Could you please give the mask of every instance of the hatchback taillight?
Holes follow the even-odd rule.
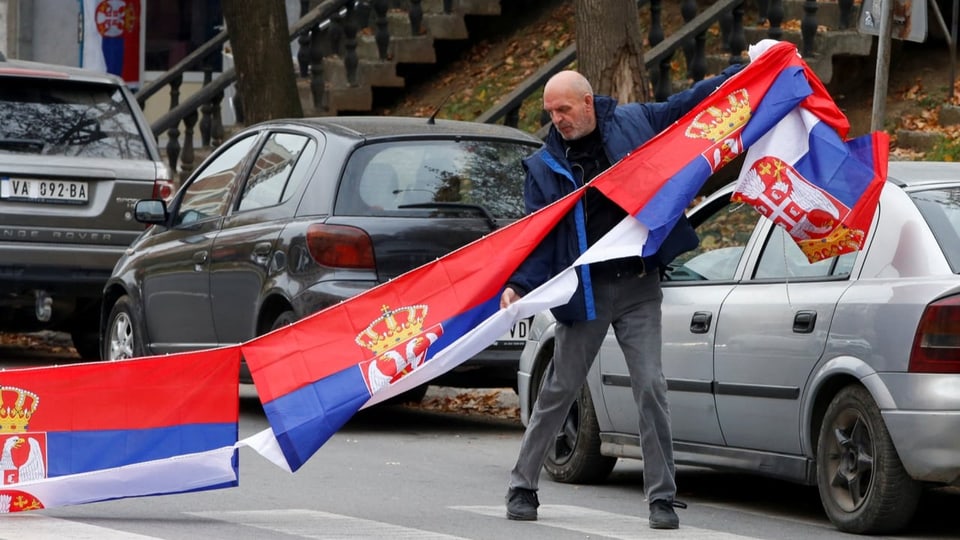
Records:
[[[314,260],[319,264],[330,267],[358,269],[375,269],[372,241],[365,231],[354,227],[338,225],[314,224],[308,227],[306,237],[308,249]]]
[[[927,306],[920,320],[911,352],[908,371],[918,373],[960,373],[960,296],[954,296],[935,301]]]
[[[152,194],[152,198],[157,199],[161,199],[169,203],[174,194],[174,184],[172,180],[173,176],[169,168],[163,162],[155,162],[156,174]]]

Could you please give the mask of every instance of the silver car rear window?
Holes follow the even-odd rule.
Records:
[[[25,154],[118,159],[149,159],[147,147],[123,92],[115,85],[58,79],[38,79],[22,78],[15,81],[0,81],[0,154]]]
[[[944,253],[954,273],[960,273],[960,187],[950,187],[913,192],[909,193],[923,216]]]

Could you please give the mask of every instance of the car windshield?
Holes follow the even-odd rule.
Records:
[[[930,228],[946,257],[954,273],[960,273],[960,187],[934,189],[914,192],[910,194]]]
[[[372,144],[359,149],[350,157],[341,182],[335,212],[339,215],[417,217],[429,212],[443,211],[442,215],[454,217],[469,216],[491,217],[495,219],[518,219],[524,215],[522,192],[525,173],[521,164],[521,159],[536,150],[535,146],[512,142],[479,140],[423,140]]]
[[[21,78],[13,81],[0,82],[0,154],[21,153],[118,159],[145,159],[149,157],[145,142],[122,91],[114,85],[57,79],[37,79]]]

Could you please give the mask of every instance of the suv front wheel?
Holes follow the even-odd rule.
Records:
[[[112,308],[107,321],[107,325],[103,343],[103,360],[118,360],[145,356],[143,338],[138,331],[139,325],[136,313],[132,308],[130,298],[126,295],[119,298]]]

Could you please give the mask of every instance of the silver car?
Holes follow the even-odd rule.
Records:
[[[960,485],[960,253],[960,163],[893,162],[865,249],[811,265],[785,232],[749,206],[729,201],[733,186],[719,190],[695,208],[690,217],[701,239],[699,248],[680,257],[665,272],[663,287],[663,369],[667,380],[677,463],[735,470],[817,486],[826,514],[839,530],[857,533],[885,533],[908,527],[924,486]],[[555,481],[577,483],[602,481],[619,458],[641,458],[637,416],[623,355],[610,331],[544,467]],[[548,312],[536,316],[522,356],[518,378],[522,421],[526,423],[554,347],[555,322]]]

